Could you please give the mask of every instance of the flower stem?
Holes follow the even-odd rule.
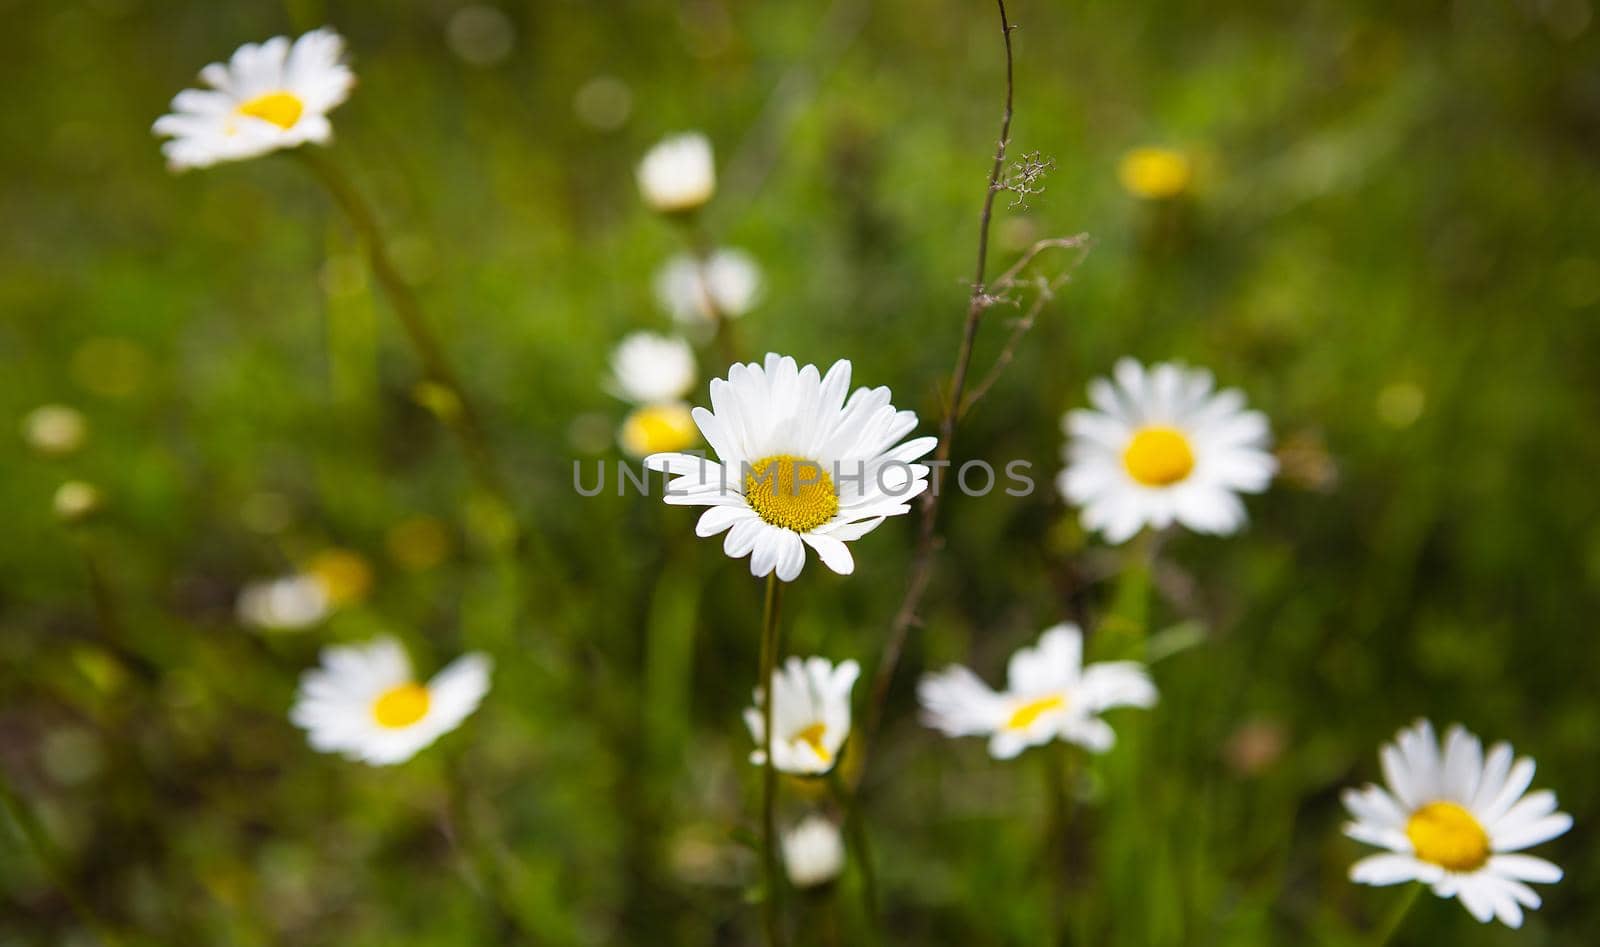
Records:
[[[1050,944],[1065,944],[1066,901],[1071,885],[1069,867],[1070,837],[1074,798],[1073,793],[1074,775],[1070,750],[1065,744],[1057,742],[1041,755],[1046,771],[1046,787],[1051,807],[1051,826],[1044,839],[1044,855],[1050,866],[1051,889],[1047,893],[1051,929]]]
[[[1382,922],[1375,928],[1373,937],[1370,942],[1370,947],[1386,947],[1400,928],[1411,910],[1419,899],[1423,886],[1419,883],[1411,883],[1405,896],[1397,902]]]
[[[346,175],[315,147],[301,147],[292,152],[311,172],[345,214],[367,252],[372,271],[388,299],[430,382],[445,397],[429,399],[428,405],[460,441],[473,476],[484,490],[509,505],[506,489],[481,422],[441,347],[430,329],[414,292],[395,266],[375,213]]]
[[[874,866],[858,793],[851,791],[836,767],[829,775],[830,786],[845,813],[845,829],[861,878],[862,905],[873,941],[877,943],[880,914],[879,899]]]
[[[773,761],[773,709],[774,697],[773,676],[779,648],[779,620],[782,586],[775,573],[768,576],[765,595],[759,681],[762,692],[763,735],[762,806],[762,850],[765,886],[763,912],[767,947],[776,947],[781,943],[779,925],[779,900],[782,882],[779,866],[778,840],[776,826],[777,773]]]

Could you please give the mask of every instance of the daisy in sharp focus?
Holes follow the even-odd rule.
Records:
[[[760,299],[763,283],[761,271],[754,258],[743,250],[722,248],[713,251],[704,261],[689,253],[676,254],[664,264],[655,277],[654,288],[659,305],[679,323],[685,325],[704,325],[719,319],[738,318],[749,312]]]
[[[829,772],[836,764],[851,727],[850,693],[861,671],[856,661],[847,660],[835,666],[824,658],[814,657],[804,660],[791,656],[782,668],[775,669],[773,675],[773,765],[778,771],[798,775],[819,775]],[[744,711],[745,720],[757,747],[751,754],[751,762],[757,765],[765,764],[765,729],[761,709],[763,695],[758,687],[753,706]]]
[[[1374,785],[1345,792],[1342,800],[1354,819],[1343,829],[1350,838],[1389,850],[1363,859],[1351,867],[1350,878],[1357,883],[1382,886],[1420,880],[1442,898],[1455,897],[1481,923],[1496,918],[1514,929],[1522,924],[1524,908],[1539,908],[1542,899],[1526,882],[1552,883],[1562,880],[1562,869],[1547,861],[1517,852],[1564,834],[1573,825],[1570,815],[1556,811],[1556,796],[1548,791],[1526,793],[1535,773],[1535,762],[1525,757],[1514,760],[1510,744],[1498,742],[1485,754],[1480,740],[1457,724],[1448,729],[1442,751],[1430,722],[1420,720],[1379,751],[1387,788]]]
[[[636,175],[641,196],[652,209],[665,214],[692,212],[709,201],[715,191],[716,177],[712,145],[705,135],[695,132],[669,136],[651,148],[638,165]]]
[[[636,332],[626,337],[613,353],[611,362],[612,374],[609,385],[613,393],[636,406],[625,419],[618,435],[620,446],[631,456],[641,458],[655,453],[682,451],[697,443],[698,435],[689,407],[683,400],[696,381],[696,369],[692,348],[685,340],[644,332]]]
[[[457,726],[476,709],[489,687],[491,659],[479,652],[461,656],[424,684],[415,679],[409,658],[398,642],[385,636],[360,646],[339,646],[323,649],[322,666],[305,672],[290,716],[293,723],[307,731],[311,746],[320,752],[338,752],[351,759],[375,765],[389,765],[406,761]]]
[[[205,167],[221,162],[241,160],[310,142],[324,144],[331,140],[332,128],[326,114],[346,100],[356,78],[343,61],[344,40],[331,29],[323,28],[305,34],[292,43],[281,35],[260,44],[247,44],[239,48],[227,64],[212,63],[199,73],[210,89],[181,91],[172,101],[172,112],[156,121],[153,131],[172,139],[161,146],[172,170]]]
[[[996,692],[969,669],[958,665],[924,676],[917,687],[925,723],[949,736],[988,736],[991,757],[1010,760],[1027,748],[1059,739],[1101,753],[1111,748],[1115,738],[1112,729],[1099,715],[1107,709],[1125,706],[1148,708],[1157,702],[1157,692],[1142,664],[1133,660],[1082,665],[1082,635],[1076,625],[1063,623],[1044,631],[1036,647],[1019,649],[1009,661],[1007,690]]]
[[[1261,412],[1245,409],[1243,395],[1235,389],[1214,391],[1211,373],[1164,362],[1147,369],[1128,357],[1116,364],[1114,379],[1096,378],[1088,387],[1094,410],[1071,410],[1063,421],[1069,439],[1064,452],[1067,466],[1058,477],[1058,488],[1067,499],[1082,508],[1083,527],[1101,532],[1109,543],[1125,542],[1146,526],[1161,530],[1175,522],[1199,533],[1225,534],[1237,531],[1247,518],[1238,494],[1265,491],[1278,465],[1268,450],[1270,436],[1267,419]]]
[[[763,363],[733,364],[727,378],[710,382],[711,410],[696,406],[692,416],[718,460],[678,453],[655,454],[645,459],[647,467],[671,474],[663,500],[669,504],[709,506],[696,525],[696,533],[705,538],[727,531],[723,550],[732,558],[750,557],[752,575],[791,581],[802,571],[806,545],[835,573],[850,574],[855,565],[846,543],[867,534],[890,516],[909,513],[909,501],[927,489],[929,467],[914,462],[936,447],[937,438],[927,436],[900,443],[918,424],[915,412],[894,409],[889,388],[858,388],[847,397],[852,364],[840,359],[823,376],[813,364],[799,367],[793,358],[769,353]]]

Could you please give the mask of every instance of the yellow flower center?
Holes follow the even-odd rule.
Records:
[[[375,719],[380,726],[393,729],[403,728],[414,724],[423,718],[429,709],[431,699],[427,688],[415,682],[406,682],[384,692],[374,703],[372,710]]]
[[[1490,856],[1490,843],[1486,831],[1468,810],[1454,802],[1438,801],[1423,805],[1413,813],[1408,822],[1405,831],[1413,846],[1417,858],[1455,872],[1470,872],[1481,868]]]
[[[641,458],[654,453],[681,451],[695,444],[698,435],[689,407],[680,403],[647,405],[631,412],[624,421],[618,440],[626,453]]]
[[[791,738],[790,743],[804,742],[812,748],[824,764],[830,764],[832,760],[832,755],[823,742],[826,731],[825,725],[819,722],[808,725],[794,734]]]
[[[1124,466],[1135,481],[1146,486],[1157,487],[1169,486],[1186,478],[1194,468],[1195,460],[1190,443],[1185,434],[1175,428],[1164,426],[1148,426],[1138,430],[1124,451],[1123,458]]]
[[[317,554],[307,567],[307,571],[321,587],[329,602],[336,606],[358,602],[365,598],[371,587],[373,579],[371,567],[363,557],[349,550],[330,548]]]
[[[302,100],[290,92],[280,90],[263,94],[238,105],[235,110],[238,115],[251,117],[266,121],[286,130],[294,126],[303,114],[304,108]]]
[[[1020,706],[1013,712],[1005,725],[1006,730],[1024,730],[1037,721],[1044,714],[1065,708],[1066,700],[1062,695],[1052,695],[1046,697],[1035,699]]]
[[[1163,148],[1144,147],[1132,150],[1125,155],[1118,168],[1119,177],[1125,189],[1134,196],[1154,200],[1174,197],[1187,191],[1192,183],[1193,171],[1189,158],[1181,152]]]
[[[817,462],[786,454],[780,454],[761,459],[751,466],[745,478],[745,496],[751,508],[767,523],[798,532],[806,532],[830,521],[839,511],[839,497],[829,473]]]

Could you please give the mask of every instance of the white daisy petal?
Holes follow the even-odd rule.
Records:
[[[836,667],[825,658],[815,657],[804,660],[792,657],[774,672],[771,684],[773,696],[773,766],[780,771],[800,775],[819,775],[828,772],[836,765],[851,728],[850,694],[861,669],[855,661],[843,661]],[[758,689],[755,705],[744,710],[744,719],[757,748],[751,754],[752,763],[764,763],[764,723],[762,718],[761,693]]]

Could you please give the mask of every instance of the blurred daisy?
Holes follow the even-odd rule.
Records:
[[[830,771],[836,763],[851,726],[850,693],[861,670],[854,660],[846,660],[835,667],[826,658],[814,657],[804,660],[791,656],[783,667],[775,670],[772,681],[774,700],[772,711],[774,734],[772,749],[774,767],[781,772],[800,775],[818,775]],[[765,730],[761,707],[763,695],[758,687],[753,706],[744,710],[745,721],[757,746],[750,756],[752,764],[765,764]]]
[[[649,150],[638,165],[636,176],[642,197],[651,208],[661,213],[679,213],[698,209],[712,197],[716,183],[715,165],[711,143],[703,134],[691,132],[667,137]]]
[[[236,603],[236,612],[240,621],[247,626],[269,631],[294,631],[306,629],[323,621],[331,611],[332,604],[324,584],[313,575],[298,574],[276,578],[249,582],[241,590]]]
[[[1129,150],[1118,164],[1118,177],[1124,188],[1134,196],[1149,200],[1161,200],[1176,197],[1188,191],[1193,183],[1193,169],[1191,159],[1183,152],[1172,149],[1156,147],[1142,147]]]
[[[917,425],[916,413],[894,409],[889,388],[859,388],[846,399],[852,367],[848,360],[837,361],[823,377],[813,364],[800,368],[793,358],[767,354],[764,364],[734,364],[727,379],[713,379],[709,388],[713,411],[696,406],[692,417],[719,460],[679,453],[658,453],[646,458],[646,466],[671,474],[664,500],[669,504],[709,506],[696,525],[696,533],[705,538],[727,531],[723,549],[733,559],[749,556],[752,575],[792,581],[803,569],[806,545],[834,572],[848,575],[855,566],[846,544],[873,530],[889,516],[909,512],[909,501],[927,489],[929,467],[913,462],[934,448],[937,438],[923,437],[900,443]]]
[[[354,604],[364,600],[370,591],[373,583],[372,567],[362,555],[351,550],[339,548],[327,548],[314,555],[306,565],[305,571],[322,589],[329,604],[336,607]]]
[[[1513,761],[1513,749],[1505,742],[1496,743],[1485,756],[1480,740],[1458,725],[1447,732],[1442,751],[1430,722],[1420,720],[1379,751],[1387,788],[1374,785],[1345,792],[1342,800],[1354,819],[1343,829],[1350,838],[1389,850],[1357,861],[1349,873],[1354,882],[1381,886],[1420,880],[1442,898],[1456,897],[1480,923],[1496,918],[1514,929],[1522,924],[1524,908],[1539,908],[1541,899],[1526,882],[1553,883],[1562,879],[1563,870],[1546,860],[1516,852],[1564,834],[1572,826],[1571,816],[1556,811],[1557,799],[1551,791],[1526,792],[1534,776],[1535,762],[1525,757]]]
[[[1082,507],[1082,524],[1114,543],[1125,542],[1146,525],[1161,530],[1175,521],[1199,533],[1225,534],[1238,530],[1247,517],[1237,493],[1263,492],[1276,470],[1276,461],[1267,450],[1270,438],[1267,419],[1259,412],[1245,409],[1243,395],[1233,388],[1214,393],[1211,373],[1166,362],[1149,369],[1126,357],[1117,363],[1113,379],[1095,379],[1088,388],[1095,410],[1069,411],[1063,425],[1070,438],[1064,452],[1067,466],[1057,480],[1065,498]]]
[[[687,341],[649,332],[636,332],[625,337],[612,354],[610,388],[620,397],[637,405],[681,400],[696,383],[696,367],[692,349]]]
[[[184,91],[174,97],[171,113],[156,120],[154,132],[172,138],[161,147],[173,170],[210,166],[217,163],[245,159],[310,142],[326,144],[333,134],[326,114],[346,99],[356,79],[343,60],[343,39],[325,27],[303,35],[292,44],[284,36],[239,47],[228,64],[212,63],[199,73],[210,89]]]
[[[303,673],[297,699],[290,716],[293,723],[308,732],[310,745],[320,752],[341,752],[345,757],[375,765],[402,763],[457,726],[474,711],[489,688],[491,661],[485,654],[473,653],[458,658],[425,684],[415,681],[408,656],[395,639],[384,637],[360,646],[340,646],[323,649],[322,666]]]
[[[1022,648],[1009,659],[1007,691],[997,693],[967,668],[954,664],[944,671],[925,675],[917,687],[925,723],[949,736],[989,736],[989,753],[996,759],[1012,759],[1028,747],[1043,745],[1056,738],[1102,753],[1114,744],[1114,731],[1099,715],[1107,709],[1124,706],[1147,708],[1157,703],[1157,693],[1142,664],[1132,660],[1082,665],[1082,635],[1077,626],[1064,623],[1045,630],[1035,648]]]
[[[685,340],[638,331],[626,337],[612,355],[610,388],[620,397],[637,405],[626,417],[618,434],[618,442],[626,454],[638,458],[658,453],[684,451],[698,441],[698,434],[688,405],[681,400],[695,383],[696,371],[692,348]]]
[[[22,424],[22,434],[29,446],[39,453],[48,456],[64,456],[79,450],[86,440],[88,428],[87,422],[82,413],[70,406],[57,404],[45,404],[26,414]]]
[[[813,814],[804,819],[782,836],[782,850],[786,871],[790,881],[797,888],[816,887],[835,880],[843,870],[846,855],[841,833],[833,821],[821,815]]]
[[[659,305],[681,324],[691,325],[708,323],[721,318],[738,318],[752,309],[760,297],[762,286],[762,273],[753,257],[741,250],[724,248],[714,251],[703,261],[688,253],[675,255],[659,270],[655,279],[655,292]]]

